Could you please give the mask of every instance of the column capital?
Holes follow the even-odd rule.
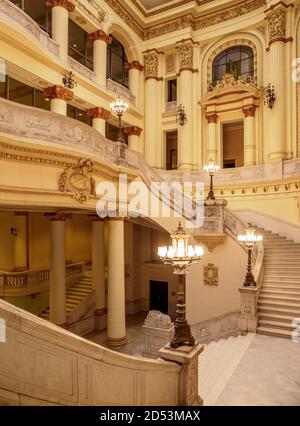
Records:
[[[28,212],[22,211],[15,211],[15,216],[28,216]]]
[[[106,218],[102,218],[95,214],[93,215],[88,215],[89,218],[91,222],[105,222],[106,220]]]
[[[67,219],[71,218],[71,214],[59,212],[54,212],[56,213],[46,213],[45,215],[51,222],[58,221],[63,221],[63,223]]]
[[[200,43],[195,42],[190,38],[186,39],[184,39],[176,43],[177,44],[176,49],[178,50],[179,62],[179,74],[183,71],[188,71],[195,72],[199,71],[193,69],[193,59],[194,57],[193,52],[194,54],[193,49],[194,45],[198,45]]]
[[[243,114],[244,112],[245,118],[250,117],[254,117],[255,115],[256,106],[254,105],[250,105],[245,107],[242,109]]]
[[[49,100],[56,99],[61,99],[67,101],[72,100],[73,98],[73,92],[70,90],[58,85],[55,85],[44,89],[44,95],[45,97],[51,99]]]
[[[144,70],[145,80],[152,79],[154,79],[158,81],[163,79],[162,77],[158,77],[158,71],[159,59],[158,59],[160,54],[165,54],[162,52],[160,52],[156,49],[152,49],[144,52]]]
[[[291,37],[286,38],[286,15],[288,7],[294,7],[293,3],[287,5],[284,1],[279,1],[272,5],[267,9],[265,11],[267,24],[268,34],[268,50],[271,44],[277,42],[283,42],[285,43],[293,40],[293,38]]]
[[[128,126],[130,127],[126,127],[123,129],[124,133],[128,135],[129,136],[140,136],[143,129],[142,129],[137,126]]]
[[[208,122],[208,124],[212,123],[216,124],[218,116],[218,114],[216,113],[206,113],[205,116]]]
[[[75,8],[75,6],[72,1],[68,0],[46,0],[46,6],[52,8],[58,6],[65,8],[68,12],[73,12]]]
[[[142,71],[144,70],[144,66],[140,64],[140,62],[136,60],[133,61],[125,64],[125,68],[129,70],[134,69],[139,70],[137,71]]]
[[[111,44],[112,42],[112,37],[108,35],[102,30],[97,30],[93,32],[88,34],[89,41],[90,40],[94,42],[94,41],[99,40],[103,41],[108,44]]]
[[[108,120],[111,116],[111,112],[102,107],[96,107],[87,110],[87,115],[92,118],[99,118],[104,120]]]

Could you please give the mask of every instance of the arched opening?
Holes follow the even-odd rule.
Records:
[[[112,44],[108,45],[107,54],[107,78],[108,78],[128,88],[129,86],[129,78],[128,69],[126,69],[125,65],[128,61],[124,46],[114,37],[111,34],[112,40]]]
[[[252,78],[254,74],[254,55],[253,50],[250,46],[242,45],[237,45],[231,47],[224,50],[215,57],[212,64],[212,84],[216,85],[218,81],[222,80],[222,79],[227,72],[233,75],[235,79],[244,78],[250,75]]]

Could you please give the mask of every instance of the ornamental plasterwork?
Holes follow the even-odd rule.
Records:
[[[279,38],[283,38],[284,40],[286,33],[286,11],[282,9],[276,9],[268,14],[267,17],[268,29],[268,33],[269,43]]]
[[[95,181],[92,176],[93,172],[93,162],[88,159],[80,159],[77,166],[68,166],[65,170],[61,175],[58,183],[60,192],[70,192],[73,194],[73,198],[77,200],[81,203],[87,201],[91,196],[95,196]]]
[[[156,37],[158,37],[171,32],[186,28],[190,28],[196,30],[220,23],[232,19],[237,18],[241,16],[265,5],[267,0],[246,0],[230,7],[225,7],[217,11],[212,12],[204,16],[194,17],[191,13],[186,15],[180,16],[158,24],[146,28],[139,24],[136,20],[125,7],[120,0],[105,0],[108,5],[116,12],[131,29],[136,32],[141,39],[146,40]]]
[[[258,88],[253,84],[252,77],[248,76],[243,79],[238,79],[236,80],[232,74],[228,73],[224,75],[222,80],[214,86],[210,85],[209,86],[208,91],[211,92],[218,92],[221,90],[220,89],[236,87],[246,86],[251,87],[256,90],[258,90]]]
[[[156,53],[152,52],[144,55],[144,71],[145,77],[157,77],[158,75],[158,57]]]
[[[179,63],[180,69],[185,68],[193,68],[193,48],[191,44],[183,44],[179,46],[178,45],[178,49]]]
[[[211,263],[208,263],[208,265],[204,266],[204,285],[217,286],[218,284],[218,267],[215,265]]]

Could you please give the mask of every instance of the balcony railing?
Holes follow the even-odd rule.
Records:
[[[131,105],[135,105],[136,101],[134,94],[133,96],[129,89],[122,85],[110,79],[107,79],[107,89],[115,94],[128,101]]]
[[[59,47],[57,43],[43,30],[40,27],[36,22],[21,9],[8,0],[0,0],[0,14],[1,18],[15,26],[20,28],[37,41],[44,47],[53,54],[57,56],[59,55]]]

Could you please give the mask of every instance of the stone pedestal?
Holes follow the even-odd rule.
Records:
[[[203,401],[198,394],[198,357],[205,347],[201,344],[197,344],[193,347],[186,346],[182,346],[176,349],[172,349],[168,343],[166,346],[159,350],[159,354],[160,358],[169,361],[174,362],[182,366],[182,369],[180,375],[180,386],[179,405],[198,406],[203,406]]]
[[[143,356],[151,358],[158,358],[158,351],[164,346],[170,342],[173,337],[174,333],[174,325],[171,321],[170,316],[163,314],[159,311],[154,310],[149,312],[147,317],[142,328],[144,332],[144,347]]]
[[[256,332],[258,321],[257,311],[257,307],[258,287],[239,287],[239,291],[241,295],[241,302],[240,323],[240,327],[242,334],[246,334],[248,332]]]

